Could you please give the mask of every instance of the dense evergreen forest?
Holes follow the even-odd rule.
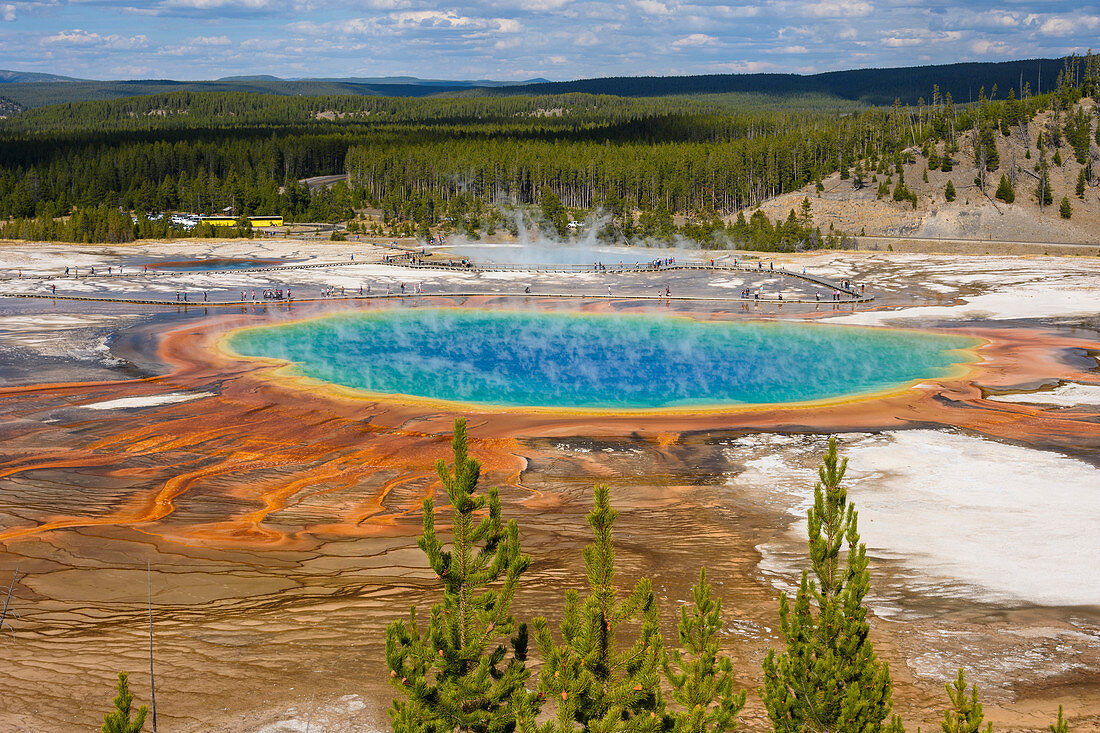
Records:
[[[950,93],[958,102],[976,101],[981,88],[1020,89],[1026,81],[1037,92],[1052,86],[1064,66],[1064,59],[1033,59],[1006,62],[978,62],[882,69],[862,69],[806,75],[773,73],[706,75],[679,77],[615,77],[527,84],[492,90],[492,94],[557,94],[575,92],[635,97],[740,92],[755,92],[775,95],[820,94],[842,99],[859,101],[869,105],[890,105],[896,100],[915,105],[936,84],[944,94]]]
[[[684,235],[713,244],[744,239],[761,248],[836,246],[838,238],[813,230],[795,214],[779,225],[741,213],[766,199],[802,187],[836,171],[860,185],[864,173],[887,170],[919,154],[949,166],[963,136],[972,135],[983,156],[983,172],[996,170],[997,139],[1049,109],[1058,122],[1043,140],[1033,141],[1042,161],[1045,148],[1070,139],[1082,164],[1088,161],[1094,123],[1089,113],[1069,114],[1076,101],[1097,91],[1100,57],[1068,58],[1047,93],[1035,96],[1027,83],[1021,90],[978,89],[974,104],[962,105],[933,85],[916,105],[830,110],[813,98],[802,108],[769,109],[745,105],[738,96],[630,98],[581,94],[416,99],[354,96],[288,97],[239,93],[175,93],[38,108],[0,121],[0,220],[0,237],[110,242],[172,235],[165,220],[146,220],[145,212],[188,211],[199,213],[280,214],[289,221],[349,221],[353,229],[378,234],[426,234],[437,229],[460,229],[472,236],[518,225],[501,211],[520,209],[564,235],[567,219],[605,211],[600,235],[630,242]],[[298,181],[307,177],[347,173],[347,182],[313,189]],[[357,210],[381,209],[382,223],[356,222]],[[893,198],[904,201],[908,192],[897,189]]]

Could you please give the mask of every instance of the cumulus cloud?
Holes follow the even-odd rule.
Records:
[[[3,21],[12,22],[16,19],[16,7],[12,4],[5,4],[0,7],[0,17]]]
[[[970,43],[970,49],[974,54],[982,56],[1004,56],[1010,54],[1010,48],[1005,42],[982,39],[976,39]]]
[[[699,33],[694,33],[675,41],[671,44],[674,48],[678,49],[708,45],[715,43],[716,39],[712,36]]]
[[[200,36],[189,39],[190,44],[198,46],[228,46],[232,44],[231,39],[225,35],[218,36]]]
[[[574,45],[583,47],[587,46],[589,47],[601,45],[601,39],[597,34],[591,31],[583,31],[574,38],[573,43]]]
[[[167,9],[173,8],[195,10],[230,9],[241,9],[254,11],[267,9],[273,5],[272,0],[166,0],[160,5]]]
[[[670,14],[671,10],[666,4],[657,0],[635,0],[635,6],[644,13],[650,15],[657,15],[661,16]]]
[[[892,48],[910,47],[919,45],[925,41],[919,38],[892,36],[881,38],[882,45]]]
[[[68,31],[63,31],[41,38],[42,45],[52,45],[74,47],[97,47],[120,50],[144,48],[148,46],[148,38],[144,35],[137,35],[128,37],[116,34],[104,35],[79,29]]]
[[[822,0],[802,3],[797,7],[803,16],[825,18],[848,18],[869,16],[874,10],[874,6],[865,0]]]
[[[1045,20],[1040,27],[1040,32],[1046,35],[1057,36],[1066,36],[1079,32],[1083,28],[1092,30],[1100,26],[1100,16],[1087,15],[1065,16],[1059,16],[1055,15]]]
[[[778,68],[776,64],[764,61],[753,60],[751,61],[738,61],[712,65],[712,70],[720,72],[739,73],[756,73],[774,70]]]
[[[522,30],[522,24],[517,20],[510,18],[484,18],[459,15],[453,11],[420,10],[389,13],[389,18],[398,26],[414,26],[424,28],[453,28],[490,29],[508,33],[514,33]]]

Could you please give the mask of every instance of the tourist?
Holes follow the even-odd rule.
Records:
[[[208,301],[208,296],[207,291],[203,291],[203,300],[204,302]]]
[[[610,285],[607,286],[608,296],[611,296],[612,294],[612,290]]]

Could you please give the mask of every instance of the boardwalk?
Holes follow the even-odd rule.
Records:
[[[442,271],[458,273],[522,273],[534,276],[558,274],[596,274],[602,276],[638,275],[643,276],[689,271],[708,271],[791,278],[836,292],[839,299],[784,298],[778,295],[754,297],[723,295],[669,295],[636,292],[592,293],[542,290],[519,293],[462,289],[415,293],[379,293],[342,295],[319,298],[293,298],[296,303],[341,300],[371,300],[433,298],[494,297],[697,301],[757,303],[831,303],[860,304],[874,301],[874,295],[862,293],[855,287],[814,275],[785,269],[718,262],[691,262],[667,264],[640,263],[635,265],[611,266],[565,264],[537,264],[517,265],[420,258],[411,253],[379,259],[308,263],[203,271],[206,276],[272,273],[329,268],[349,268],[381,265],[397,269]],[[287,302],[282,299],[252,299],[188,300],[132,296],[75,295],[69,294],[6,292],[0,290],[0,297],[123,303],[164,306],[180,305],[231,306],[262,302],[272,303]],[[68,280],[108,280],[120,277],[128,279],[163,278],[181,275],[176,271],[145,271],[136,269],[131,273],[103,272],[76,276],[52,275],[25,278],[55,285]]]

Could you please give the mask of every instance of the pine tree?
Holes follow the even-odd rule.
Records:
[[[530,674],[526,668],[527,630],[524,624],[515,625],[510,609],[520,576],[531,562],[521,551],[515,520],[502,525],[499,492],[492,488],[487,495],[476,494],[481,464],[468,457],[465,420],[456,420],[453,442],[454,469],[451,473],[441,458],[436,470],[452,505],[452,543],[448,552],[436,535],[434,504],[430,498],[424,501],[423,533],[417,542],[442,586],[443,602],[432,607],[429,623],[423,634],[418,627],[415,606],[407,622],[393,622],[387,630],[387,659],[392,683],[407,700],[395,699],[390,713],[396,733],[430,733],[449,732],[492,733],[510,731],[514,724],[512,696],[524,694],[524,685]],[[512,632],[510,657],[505,641]]]
[[[678,626],[679,638],[683,651],[673,650],[665,654],[662,662],[665,675],[672,689],[672,697],[683,708],[670,715],[675,733],[722,733],[737,729],[737,715],[745,705],[746,691],[735,692],[731,660],[724,656],[720,657],[718,634],[721,630],[721,599],[711,599],[711,587],[707,581],[705,569],[701,569],[698,584],[693,587],[693,607],[683,606]]]
[[[1053,201],[1053,195],[1051,190],[1048,172],[1045,162],[1041,160],[1039,180],[1036,187],[1036,197],[1040,205],[1040,208],[1051,205]]]
[[[128,683],[128,674],[124,672],[118,672],[117,694],[113,701],[115,709],[105,716],[101,729],[102,733],[141,733],[149,709],[144,705],[139,708],[135,717],[131,718],[131,712],[133,697],[129,690]]]
[[[952,181],[949,179],[945,187],[945,200],[948,202],[953,202],[956,198],[956,191]]]
[[[1063,706],[1059,704],[1058,716],[1056,722],[1049,726],[1050,733],[1068,733],[1068,722],[1065,720]]]
[[[1075,192],[1078,198],[1084,199],[1085,189],[1087,184],[1085,168],[1083,168],[1079,171],[1079,175],[1076,183]]]
[[[1068,197],[1064,196],[1060,203],[1059,212],[1062,219],[1070,219],[1072,215],[1072,206]]]
[[[964,671],[959,668],[957,677],[954,683],[945,683],[945,687],[951,703],[951,707],[944,711],[944,719],[941,723],[941,730],[945,733],[980,733],[984,717],[982,706],[978,699],[978,694],[976,686],[971,687],[969,697],[967,691]],[[992,731],[992,723],[989,723],[986,731]]]
[[[902,731],[898,717],[887,723],[892,709],[892,686],[888,666],[877,660],[872,643],[868,640],[869,625],[863,599],[870,587],[865,544],[859,543],[856,510],[847,501],[846,490],[842,483],[848,462],[838,458],[835,438],[831,438],[819,472],[814,505],[808,512],[809,551],[815,582],[804,569],[793,609],[785,592],[780,598],[780,625],[787,642],[785,652],[779,656],[771,649],[764,662],[764,687],[760,692],[776,733],[800,733],[808,729],[820,733]],[[842,561],[841,548],[847,542],[847,555]]]
[[[996,191],[995,197],[1007,203],[1014,203],[1015,194],[1011,182],[1005,174],[1002,174],[998,187]]]
[[[649,579],[640,579],[626,598],[620,598],[614,584],[615,568],[612,529],[618,513],[611,508],[608,487],[601,484],[594,489],[594,509],[586,516],[595,538],[583,551],[590,593],[582,603],[576,590],[567,591],[559,644],[553,640],[545,617],[534,619],[535,637],[545,664],[539,678],[538,691],[543,699],[556,698],[558,715],[543,727],[542,731],[606,733],[660,730],[663,720],[664,706],[660,695],[658,673],[662,651],[655,599]],[[624,649],[619,643],[621,627],[627,624],[641,626],[637,638]],[[534,723],[524,717],[519,728],[530,730]]]

